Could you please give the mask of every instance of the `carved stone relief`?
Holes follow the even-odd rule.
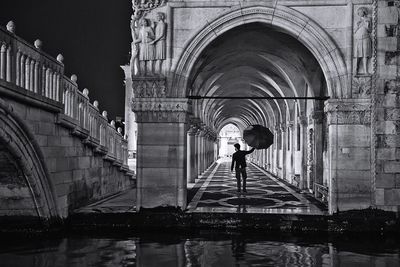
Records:
[[[145,16],[154,9],[164,5],[167,1],[147,0],[140,0],[142,1],[132,0],[133,10],[133,14],[131,18],[131,32],[132,36],[131,59],[130,63],[133,76],[149,76],[160,75],[162,72],[162,66],[163,62],[166,58],[166,42],[167,26],[165,22],[165,14],[157,11],[155,20],[151,20]]]
[[[353,90],[353,95],[354,97],[363,98],[367,98],[371,95],[372,80],[371,76],[357,76],[353,78],[352,88]]]
[[[147,78],[145,79],[136,79],[132,81],[132,90],[133,88],[134,97],[141,98],[165,98],[166,96],[166,80],[162,78],[158,79],[151,79]]]
[[[400,80],[398,79],[392,79],[394,80],[389,80],[385,81],[385,85],[384,90],[385,94],[389,93],[390,94],[400,94]]]

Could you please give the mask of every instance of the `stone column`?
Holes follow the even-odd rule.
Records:
[[[279,169],[280,153],[279,153],[281,142],[281,134],[280,127],[277,125],[275,128],[275,142],[274,159],[274,174],[277,175],[278,175],[279,171]]]
[[[287,138],[287,129],[285,124],[283,123],[282,122],[280,126],[281,134],[282,152],[282,159],[281,174],[281,178],[286,180],[287,179],[286,174],[287,174],[286,169],[286,162]]]
[[[330,213],[352,209],[365,209],[372,205],[371,174],[371,104],[370,99],[331,99],[326,102],[325,111],[327,113],[328,135],[327,159],[330,164],[327,170],[329,193],[329,209]]]
[[[289,121],[287,127],[287,143],[289,143],[287,148],[286,151],[288,154],[287,163],[288,165],[286,169],[287,171],[287,178],[290,183],[292,183],[295,174],[294,157],[294,137],[293,139],[294,133],[294,123],[291,121]]]
[[[134,97],[133,93],[132,82],[131,69],[129,65],[121,66],[124,71],[125,77],[125,123],[124,133],[127,138],[128,142],[128,165],[130,169],[136,170],[136,157],[135,155],[137,151],[137,128],[136,117],[134,112],[132,112],[131,105],[132,98]]]
[[[323,146],[324,142],[324,138],[323,133],[324,135],[323,127],[324,117],[325,115],[323,111],[317,111],[319,110],[313,112],[312,117],[314,122],[314,126],[313,135],[309,138],[313,138],[311,148],[315,151],[311,151],[312,155],[312,173],[311,180],[309,184],[311,190],[315,192],[314,183],[323,184],[324,167],[323,154],[324,147]]]
[[[306,189],[307,177],[307,117],[303,116],[299,116],[298,121],[299,119],[300,127],[300,140],[301,160],[301,170],[300,175],[301,175],[300,179],[300,183],[299,185],[300,189]]]
[[[187,181],[191,183],[194,183],[197,176],[197,171],[196,173],[195,164],[196,159],[195,156],[195,135],[197,131],[197,129],[195,126],[191,126],[187,134]]]
[[[196,155],[197,167],[197,174],[198,178],[202,173],[201,166],[201,164],[202,149],[201,138],[202,130],[199,128],[196,134],[197,151]]]
[[[144,208],[153,208],[163,206],[168,206],[186,208],[186,192],[187,188],[186,177],[186,155],[187,129],[186,125],[187,115],[190,109],[187,99],[175,98],[134,98],[132,101],[132,110],[136,112],[138,128],[137,151],[137,210]]]

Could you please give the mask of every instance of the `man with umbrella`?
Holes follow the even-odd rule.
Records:
[[[240,144],[236,143],[234,146],[236,151],[233,155],[232,158],[231,171],[233,171],[234,166],[235,168],[237,183],[237,192],[241,192],[241,175],[243,179],[243,192],[247,192],[246,189],[246,180],[247,176],[246,169],[246,161],[245,156],[248,154],[252,153],[255,149],[256,148],[252,148],[252,149],[248,151],[244,151],[240,150]]]

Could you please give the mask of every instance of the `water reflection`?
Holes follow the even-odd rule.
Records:
[[[316,240],[289,237],[271,238],[249,237],[248,235],[234,234],[185,236],[163,235],[141,235],[130,238],[107,238],[73,237],[55,240],[39,240],[6,242],[2,240],[0,248],[0,266],[56,267],[61,266],[155,266],[160,267],[179,266],[312,266],[400,266],[399,244],[396,240],[390,239],[368,240],[364,241],[356,240]]]

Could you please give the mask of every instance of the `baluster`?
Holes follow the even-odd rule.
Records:
[[[56,75],[56,101],[60,101],[60,75],[58,72]]]
[[[64,107],[64,111],[65,115],[68,115],[69,117],[69,94],[67,85],[65,85],[66,87],[64,89],[63,99]]]
[[[41,75],[41,79],[40,90],[41,90],[40,94],[43,96],[47,95],[46,94],[46,69],[45,65],[42,66]]]
[[[20,85],[21,87],[25,87],[25,61],[26,57],[23,53],[21,56],[20,67],[20,73],[21,71],[20,80]]]
[[[6,73],[6,80],[7,82],[11,82],[12,76],[11,78],[12,72],[12,58],[11,51],[11,47],[10,45],[7,49],[7,63],[6,70],[7,68]]]
[[[16,60],[16,85],[19,86],[20,86],[21,69],[20,68],[21,54],[19,50],[17,51]]]
[[[33,58],[30,63],[30,75],[29,90],[33,92],[34,92],[34,71],[35,61]]]
[[[46,79],[45,77],[45,95],[48,99],[50,95],[50,78],[49,80],[50,73],[50,69],[48,68],[46,68],[45,75]]]
[[[57,101],[57,73],[55,72],[53,72],[53,80],[52,84],[53,90],[53,100]]]
[[[28,56],[25,61],[25,84],[24,88],[28,90],[29,90],[29,86],[30,74],[30,59]]]
[[[0,79],[5,79],[6,75],[6,53],[7,47],[5,43],[2,43],[0,50]]]
[[[34,67],[34,87],[33,89],[35,93],[39,93],[39,64],[36,60]]]
[[[53,99],[53,72],[49,67],[49,94],[48,98]]]

